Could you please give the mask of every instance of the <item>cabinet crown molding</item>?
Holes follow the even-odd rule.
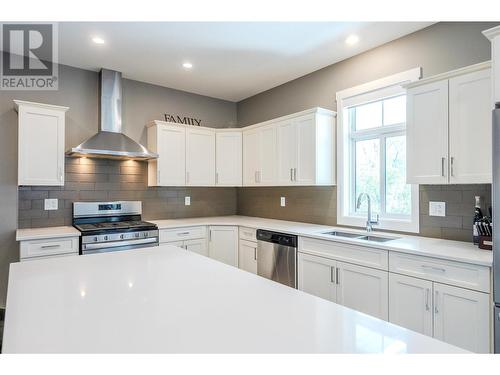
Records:
[[[427,84],[452,78],[458,76],[482,70],[489,69],[492,67],[491,60],[464,67],[454,70],[432,76],[410,83],[401,86],[407,89]]]
[[[18,111],[20,106],[26,105],[27,106],[40,108],[57,110],[65,112],[69,109],[69,107],[63,106],[54,105],[28,101],[18,100],[14,99],[16,100],[13,100],[15,104],[15,110]]]
[[[500,25],[483,31],[482,34],[490,40],[491,40],[497,36],[499,36],[500,34]]]

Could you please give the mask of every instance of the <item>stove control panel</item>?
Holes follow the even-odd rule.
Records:
[[[82,244],[100,243],[122,241],[127,241],[148,238],[153,238],[159,236],[159,230],[149,230],[147,231],[141,231],[129,232],[115,233],[96,235],[82,235],[81,240]]]

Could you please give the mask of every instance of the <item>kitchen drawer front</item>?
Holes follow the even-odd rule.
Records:
[[[48,239],[21,241],[20,246],[20,258],[22,259],[40,257],[69,254],[73,253],[78,254],[79,252],[79,244],[78,237],[68,237],[66,238]]]
[[[351,245],[339,242],[321,240],[304,237],[299,237],[299,252],[330,258],[350,263],[384,270],[388,271],[388,251],[380,249],[362,246]]]
[[[244,240],[256,242],[257,241],[256,234],[256,229],[245,227],[239,227],[239,239]]]
[[[452,285],[488,293],[490,292],[490,271],[489,267],[481,266],[426,257],[394,252],[389,253],[389,268],[390,272],[402,274]]]
[[[160,243],[184,240],[195,239],[206,238],[207,232],[206,226],[197,226],[195,227],[184,227],[180,228],[164,229],[160,230],[160,240],[159,238]]]

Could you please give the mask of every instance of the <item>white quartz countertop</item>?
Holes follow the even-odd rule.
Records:
[[[54,238],[71,237],[79,236],[82,234],[77,229],[71,226],[59,226],[57,227],[29,228],[25,229],[18,229],[16,232],[16,240],[19,241],[31,240],[44,239]]]
[[[157,247],[110,253],[40,260],[31,262],[13,263],[10,269],[3,347],[3,353],[33,353],[50,352],[133,353],[190,352],[201,353],[239,352],[374,353],[464,353],[461,349],[260,277],[191,252],[169,245]]]
[[[263,229],[287,233],[296,235],[378,248],[387,250],[432,257],[491,267],[493,260],[492,251],[480,249],[471,243],[466,242],[405,235],[373,231],[372,235],[398,238],[392,241],[381,243],[377,243],[342,237],[331,237],[322,233],[329,231],[337,231],[365,234],[367,232],[345,228],[304,223],[243,216],[223,216],[221,217],[210,217],[166,220],[152,220],[161,229],[191,226],[196,225],[233,225],[244,226],[257,229]]]

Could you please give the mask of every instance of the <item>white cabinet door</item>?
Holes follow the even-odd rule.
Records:
[[[386,320],[388,319],[388,272],[341,262],[337,262],[337,267],[338,271],[337,278],[337,303],[341,304],[358,311]]]
[[[297,135],[297,155],[294,173],[294,183],[301,185],[314,185],[316,182],[316,122],[314,115],[307,115],[295,119],[295,123]],[[318,164],[324,161],[318,160]]]
[[[491,82],[491,69],[486,69],[449,79],[449,132],[450,172],[450,183],[456,184],[469,183],[491,183],[492,177],[492,146],[491,142],[492,130],[491,125],[492,121]]]
[[[488,353],[490,350],[490,339],[489,335],[490,319],[490,313],[489,294],[483,293],[446,285],[438,283],[434,283],[434,337],[453,345],[478,353]]]
[[[433,334],[433,310],[432,301],[433,286],[431,281],[424,280],[392,273],[389,273],[389,321],[393,323],[417,332],[430,336]]]
[[[241,240],[239,241],[238,256],[238,266],[239,268],[252,273],[257,274],[257,243],[251,241]]]
[[[337,298],[337,293],[335,281],[336,265],[336,261],[329,259],[302,253],[298,253],[298,289],[310,294],[335,302]]]
[[[186,182],[185,178],[186,164],[186,132],[185,127],[173,125],[162,124],[157,126],[157,150],[159,157],[156,161],[157,165],[157,186],[184,186]]]
[[[25,102],[15,102],[18,106],[19,122],[18,145],[18,185],[27,185],[60,186],[64,185],[65,129],[65,115],[66,107],[46,106],[34,103],[33,106]]]
[[[209,129],[195,128],[188,127],[186,130],[186,185],[193,186],[215,186],[215,132]]]
[[[195,252],[201,255],[208,256],[208,249],[206,241],[206,239],[202,238],[204,239],[185,240],[183,244],[184,248],[189,251]]]
[[[294,175],[297,164],[297,130],[295,122],[291,120],[288,120],[277,123],[277,183],[281,186],[294,185]]]
[[[260,134],[259,129],[251,129],[253,130],[243,131],[243,186],[253,186],[257,185],[257,177],[258,171],[260,167],[260,152],[261,148],[260,141]]]
[[[220,132],[216,133],[216,186],[242,186],[242,132],[229,131],[227,132]]]
[[[448,182],[448,81],[444,80],[408,89],[407,95],[407,182],[415,184],[444,184]]]
[[[209,257],[227,264],[237,267],[238,265],[238,226],[209,226]]]
[[[276,150],[277,134],[277,130],[275,126],[265,126],[260,128],[259,129],[259,147],[258,168],[258,172],[257,176],[259,185],[270,186],[276,184],[276,161],[277,155]]]

